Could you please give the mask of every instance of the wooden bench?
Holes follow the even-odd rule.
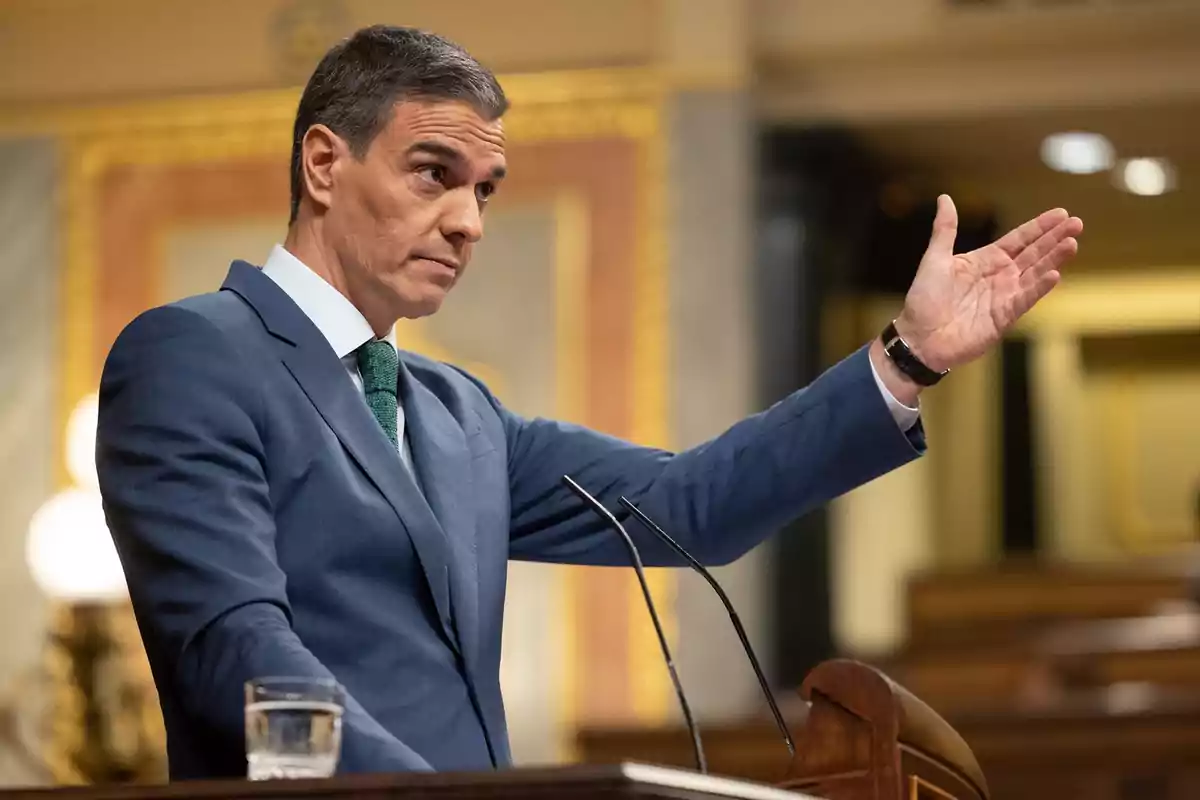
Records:
[[[1145,560],[1129,565],[1096,567],[1027,564],[952,573],[936,573],[914,576],[906,586],[907,645],[911,648],[985,645],[1024,640],[1052,626],[1064,623],[1153,616],[1195,599],[1196,587],[1190,558],[1171,561]]]
[[[929,644],[907,648],[879,665],[898,681],[947,712],[999,702],[1011,705],[1036,707],[1067,690],[1096,689],[1127,683],[1146,683],[1165,689],[1200,689],[1200,610],[1182,610],[1146,617],[1067,623],[1043,626],[1024,639],[971,645]]]

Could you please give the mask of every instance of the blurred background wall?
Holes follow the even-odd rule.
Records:
[[[1200,531],[1200,242],[1193,223],[1200,209],[1200,4],[1189,2],[986,0],[456,0],[449,2],[362,0],[106,0],[0,0],[0,374],[0,638],[0,685],[22,686],[31,674],[47,699],[62,688],[46,636],[71,595],[48,599],[34,582],[25,549],[34,510],[73,481],[65,460],[69,414],[94,390],[105,353],[119,329],[144,307],[218,286],[232,257],[260,261],[285,232],[289,130],[300,85],[327,46],[364,24],[425,26],[458,40],[500,75],[514,102],[508,122],[512,176],[469,278],[439,316],[400,328],[405,346],[468,365],[522,413],[560,416],[652,444],[687,448],[799,387],[876,334],[897,310],[927,238],[935,195],[952,192],[961,214],[960,248],[975,247],[1046,208],[1063,205],[1087,222],[1081,257],[1061,287],[1000,350],[957,374],[922,400],[930,456],[813,513],[721,574],[778,686],[795,687],[815,662],[839,653],[887,660],[910,641],[915,577],[974,574],[976,586],[1020,566],[1042,586],[1052,565],[1123,565],[1158,557],[1179,565]],[[573,759],[578,727],[672,722],[675,708],[635,584],[625,572],[513,565],[503,672],[516,751],[523,764]],[[655,573],[693,705],[709,724],[761,714],[758,690],[716,601],[692,574]],[[52,773],[0,761],[0,782],[84,780],[53,732],[26,723],[37,714],[14,701],[23,738],[36,753],[59,750]],[[1055,162],[1046,137],[1082,130],[1105,138],[1067,143]],[[71,571],[69,551],[43,569]]]

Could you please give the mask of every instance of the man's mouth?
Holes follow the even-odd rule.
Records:
[[[460,264],[456,261],[448,259],[419,255],[419,259],[439,264],[443,266],[457,274],[461,268]]]

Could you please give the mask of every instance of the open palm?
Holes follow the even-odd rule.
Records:
[[[970,361],[988,350],[1031,308],[1060,281],[1060,268],[1076,254],[1078,247],[1076,237],[1083,231],[1083,222],[1062,209],[1052,209],[1023,224],[987,246],[957,256],[953,251],[958,222],[956,209],[950,197],[940,196],[932,236],[909,291],[897,328],[915,352],[931,369],[942,371]]]

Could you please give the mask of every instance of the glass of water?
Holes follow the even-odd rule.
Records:
[[[283,778],[328,778],[335,773],[340,753],[344,690],[336,681],[317,678],[268,677],[248,681],[245,686],[245,723],[248,777],[251,781]]]

